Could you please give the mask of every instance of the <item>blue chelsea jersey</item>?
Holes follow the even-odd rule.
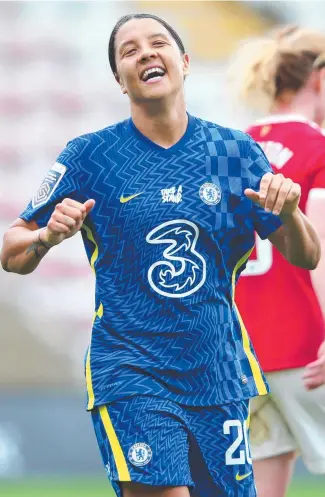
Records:
[[[85,363],[88,400],[88,409],[129,395],[148,394],[171,399],[182,404],[197,406],[224,404],[267,393],[267,386],[234,301],[235,283],[254,245],[254,230],[264,239],[281,225],[280,220],[252,203],[244,194],[245,187],[258,189],[261,177],[272,169],[259,146],[246,134],[189,116],[187,131],[178,143],[166,150],[141,134],[130,119],[72,140],[61,154],[44,179],[38,191],[21,216],[26,221],[34,220],[41,227],[46,226],[56,204],[68,197],[84,203],[89,198],[95,199],[96,205],[86,219],[81,231],[89,261],[96,274],[96,308],[91,340]]]

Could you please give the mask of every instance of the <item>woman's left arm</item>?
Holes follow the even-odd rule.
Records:
[[[321,256],[321,247],[319,238],[311,223],[298,207],[301,194],[300,185],[285,177],[281,174],[266,173],[261,179],[260,188],[258,192],[249,188],[245,190],[245,195],[251,200],[265,210],[279,216],[282,222],[282,226],[268,237],[271,242],[284,256],[290,263],[296,266],[311,270],[316,268]]]

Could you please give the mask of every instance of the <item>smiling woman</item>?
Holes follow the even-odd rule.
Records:
[[[185,108],[184,80],[189,71],[189,58],[185,51],[184,45],[176,31],[167,23],[158,17],[145,14],[135,14],[122,17],[113,30],[109,43],[109,58],[112,71],[124,94],[129,96],[133,121],[141,132],[148,133],[148,128],[151,128],[149,138],[165,147],[171,146],[180,139],[185,132],[187,125],[187,120]],[[159,113],[159,121],[165,119],[164,133],[156,129],[151,118]],[[149,126],[145,116],[149,114],[151,125]],[[171,101],[173,101],[173,112],[171,113]],[[147,112],[143,112],[145,104]]]
[[[2,266],[8,271],[26,274],[33,271],[50,249],[81,230],[89,262],[96,274],[96,304],[91,341],[85,363],[87,402],[107,474],[117,495],[125,497],[190,497],[215,497],[223,495],[256,496],[247,436],[248,405],[250,397],[266,394],[268,389],[234,301],[235,284],[253,247],[255,230],[264,238],[275,240],[288,258],[309,266],[317,263],[318,240],[312,228],[298,210],[299,188],[292,181],[271,173],[271,168],[259,146],[245,134],[190,115],[186,111],[184,80],[189,72],[189,58],[177,33],[163,20],[146,14],[122,18],[113,30],[109,45],[110,63],[119,86],[130,102],[131,116],[126,120],[70,141],[43,182],[36,198],[43,202],[31,202],[6,234],[2,254]]]

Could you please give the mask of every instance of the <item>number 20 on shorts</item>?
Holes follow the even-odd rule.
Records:
[[[246,421],[242,424],[240,420],[226,420],[223,425],[223,433],[226,435],[231,435],[235,429],[237,432],[237,437],[227,450],[225,454],[225,459],[226,465],[243,465],[247,463],[252,465],[252,461],[250,453],[248,438],[248,433]],[[238,450],[241,445],[244,439],[245,445],[245,449]]]

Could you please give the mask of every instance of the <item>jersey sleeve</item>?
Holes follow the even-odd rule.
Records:
[[[255,191],[259,190],[261,180],[264,175],[269,172],[273,173],[272,168],[261,147],[254,141],[250,140],[251,147],[249,157],[248,171],[250,187]],[[278,229],[282,224],[282,223],[279,217],[267,212],[257,204],[253,203],[252,208],[252,218],[254,229],[262,239],[266,239],[269,235]]]
[[[83,195],[80,186],[82,182],[83,168],[80,149],[77,138],[69,142],[45,176],[39,188],[23,212],[19,216],[22,220],[29,221],[33,220],[41,227],[46,226],[56,205],[65,198],[70,198],[82,202],[86,200]]]

